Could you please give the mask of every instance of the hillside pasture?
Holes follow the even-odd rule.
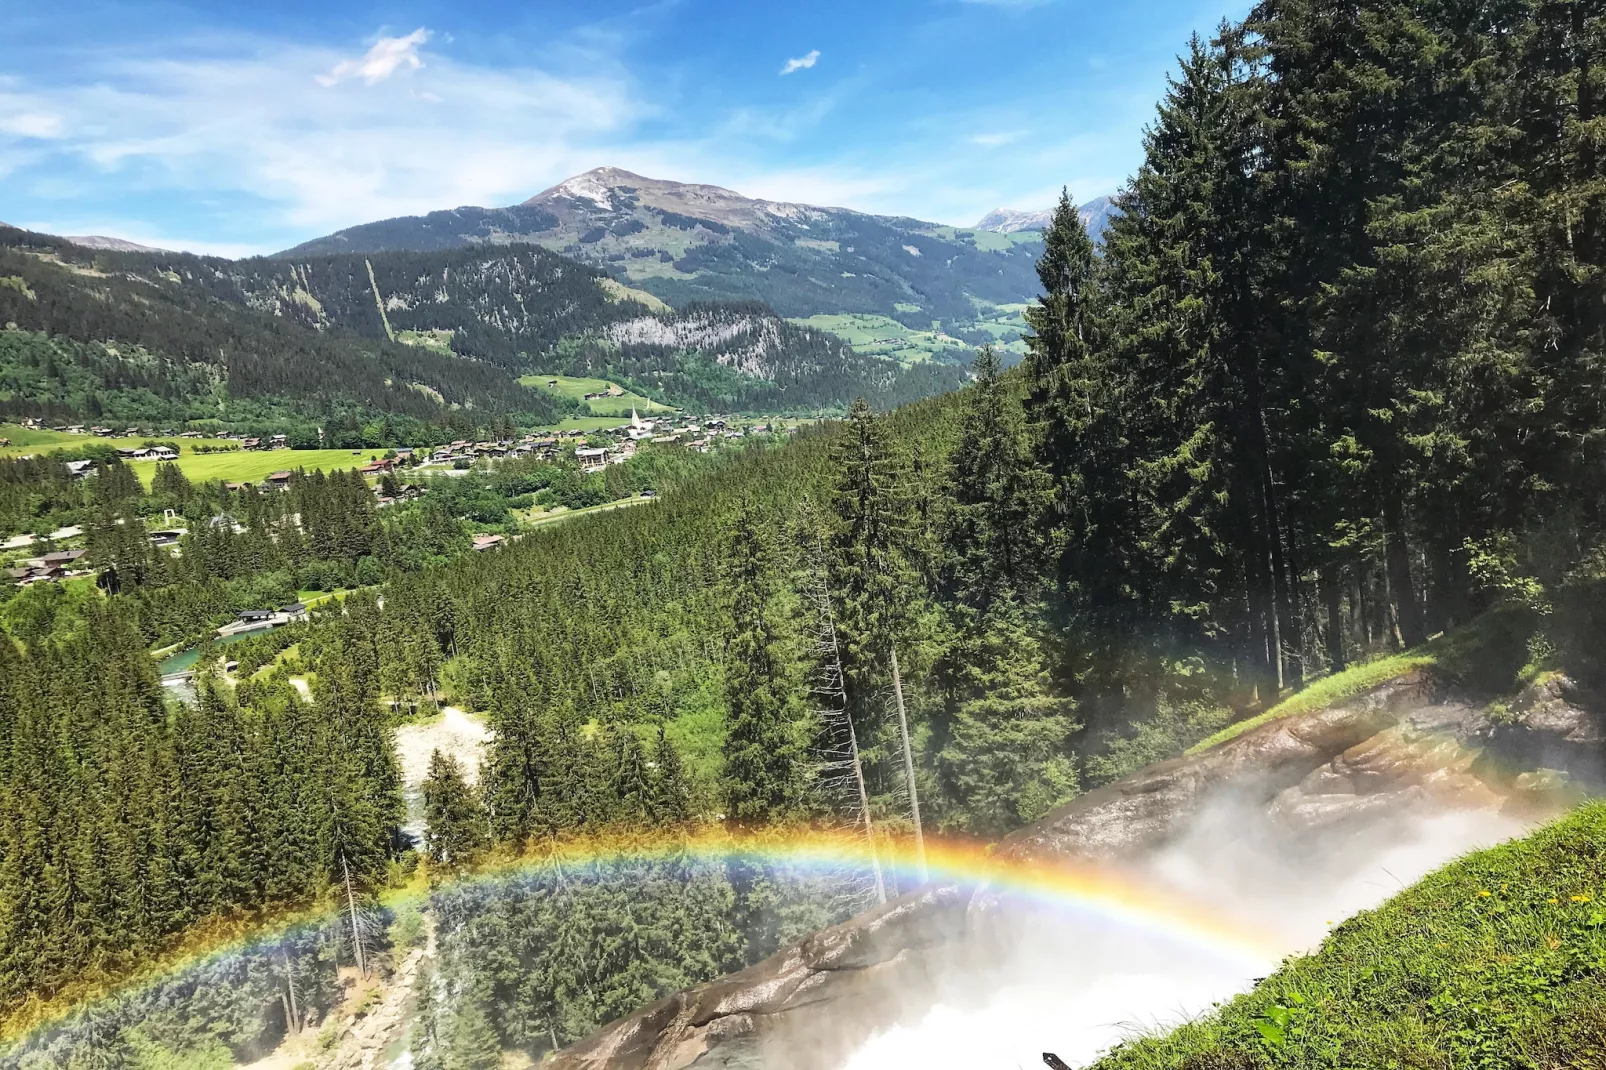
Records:
[[[892,318],[877,314],[852,313],[848,314],[821,314],[790,321],[830,333],[846,340],[858,354],[896,360],[905,365],[933,360],[948,363],[967,363],[974,348],[967,343],[937,330],[921,330],[910,328]]]
[[[587,393],[603,393],[616,384],[597,378],[533,374],[520,377],[519,383],[553,395],[583,402]],[[627,390],[615,397],[585,401],[595,416],[628,416],[633,407],[640,414],[674,411],[669,407],[639,394]]]

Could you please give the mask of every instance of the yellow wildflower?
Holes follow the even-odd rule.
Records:
[[[1492,893],[1487,890],[1480,889],[1476,893],[1477,898],[1486,898],[1490,897]]]
[[[1586,903],[1591,901],[1591,897],[1586,894],[1575,894],[1570,897],[1570,902],[1581,903]]]

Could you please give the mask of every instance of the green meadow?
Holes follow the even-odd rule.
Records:
[[[120,448],[137,448],[149,441],[169,441],[165,436],[122,437],[102,438],[86,434],[72,434],[46,429],[30,429],[17,424],[0,423],[0,439],[9,440],[10,445],[0,447],[0,457],[14,457],[50,452],[55,450],[81,448],[94,444]],[[181,456],[189,452],[197,445],[215,445],[234,446],[235,442],[219,439],[173,439],[179,445]]]
[[[556,375],[531,374],[519,378],[521,384],[561,397],[582,401],[586,394],[604,392],[614,385],[605,379]],[[618,396],[602,399],[594,399],[585,402],[595,416],[628,416],[632,408],[641,413],[673,411],[670,407],[628,390]]]

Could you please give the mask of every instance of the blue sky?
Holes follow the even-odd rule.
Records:
[[[569,176],[606,163],[656,177],[715,183],[751,195],[968,224],[993,207],[1042,207],[1066,184],[1080,201],[1115,190],[1140,160],[1140,133],[1188,35],[1247,10],[1240,0],[875,0],[775,3],[726,0],[331,3],[100,3],[54,0],[0,13],[0,221],[51,232],[111,234],[166,247],[234,255],[273,251],[353,223],[462,205],[514,204]]]

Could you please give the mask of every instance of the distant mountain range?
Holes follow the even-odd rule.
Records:
[[[842,209],[753,199],[720,187],[650,178],[605,166],[564,181],[518,205],[502,208],[468,207],[360,225],[301,244],[277,256],[290,259],[327,254],[441,250],[476,245],[534,243],[588,263],[679,308],[696,301],[758,300],[786,318],[838,313],[877,313],[925,330],[934,321],[958,326],[975,320],[978,305],[1022,304],[1038,292],[1035,263],[1042,249],[1038,233],[954,228],[903,217],[878,216]]]
[[[999,208],[988,213],[974,226],[973,230],[1009,234],[1043,231],[1051,224],[1054,209],[1022,210]],[[1110,196],[1101,196],[1080,206],[1078,210],[1084,225],[1095,242],[1100,241],[1107,224],[1119,212]]]

